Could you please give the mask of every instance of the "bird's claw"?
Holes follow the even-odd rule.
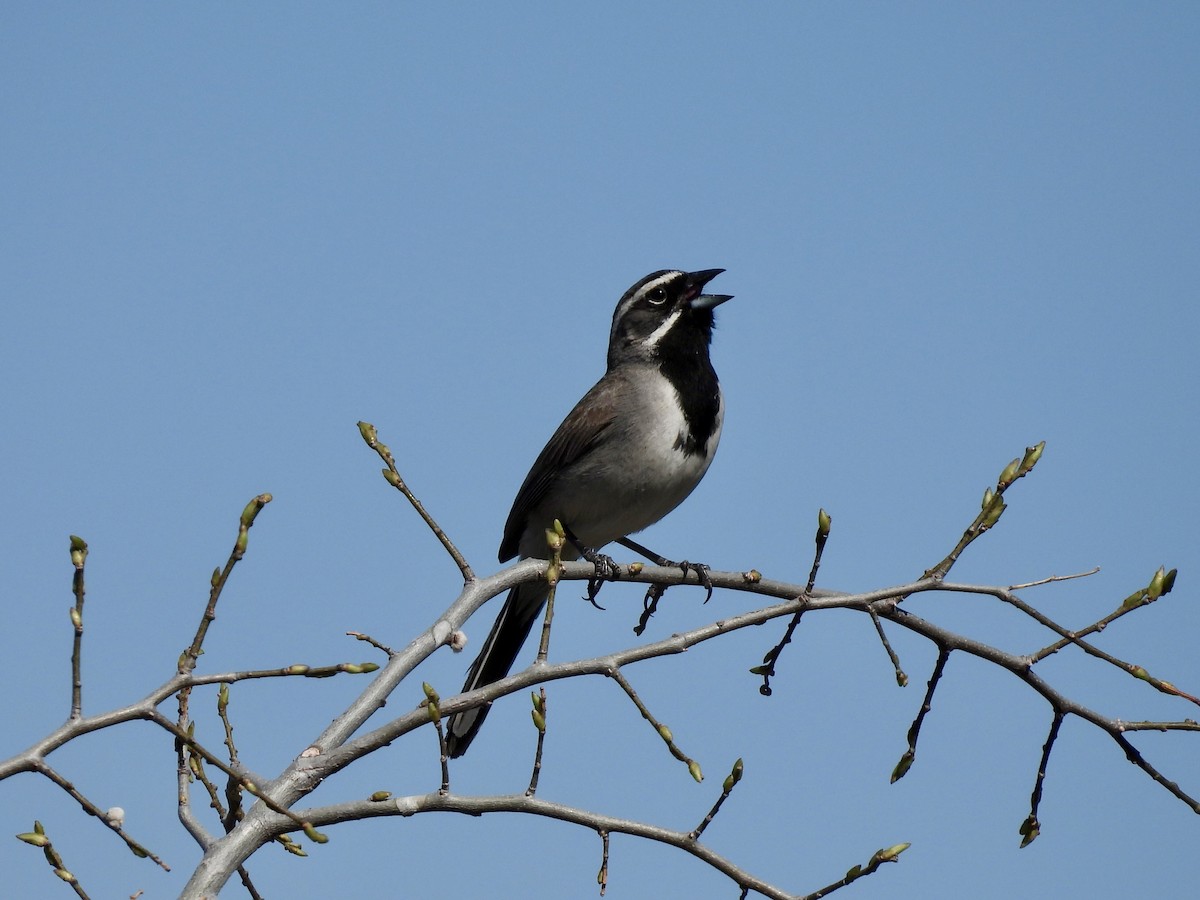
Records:
[[[712,597],[713,587],[709,573],[710,567],[704,564],[694,563],[688,561],[676,562],[665,560],[659,563],[665,567],[675,567],[680,569],[685,579],[689,571],[695,572],[700,583],[706,590],[705,604]],[[643,611],[638,624],[634,629],[635,634],[641,635],[647,626],[649,620],[657,610],[658,603],[666,590],[666,585],[651,584],[647,591],[643,603]]]
[[[598,609],[605,609],[597,603],[596,599],[604,582],[610,580],[616,580],[620,578],[621,573],[619,565],[608,555],[590,550],[584,550],[583,555],[584,559],[593,564],[596,570],[596,576],[588,580],[588,589],[584,599]]]
[[[584,558],[595,566],[596,572],[595,580],[616,580],[620,578],[621,572],[619,565],[608,555],[594,551],[590,551],[584,554]]]
[[[690,570],[696,573],[700,585],[704,587],[706,591],[705,604],[711,599],[713,592],[713,585],[709,574],[710,566],[699,563],[693,563],[685,560],[674,565],[680,568],[685,578]]]
[[[605,607],[601,606],[596,600],[603,583],[601,579],[594,578],[588,580],[587,594],[582,598],[598,610],[605,611]]]

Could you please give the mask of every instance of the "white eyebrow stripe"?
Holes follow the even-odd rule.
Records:
[[[635,305],[644,298],[648,292],[659,286],[670,282],[683,273],[672,269],[652,279],[639,287],[628,296],[620,305],[613,318],[620,319]]]
[[[668,283],[678,278],[682,273],[676,270],[671,270],[649,281],[645,284],[636,292],[635,297],[645,296],[649,292],[655,288],[663,284]]]
[[[677,321],[684,311],[683,307],[678,307],[641,343],[644,347],[651,350],[655,349],[661,340],[669,331]]]

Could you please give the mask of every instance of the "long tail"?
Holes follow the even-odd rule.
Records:
[[[520,585],[510,590],[502,609],[469,671],[463,688],[464,692],[485,686],[503,678],[508,674],[547,598],[548,589],[544,580]],[[447,730],[447,745],[451,758],[462,757],[483,724],[491,705],[490,703],[476,708],[453,714],[449,720]]]

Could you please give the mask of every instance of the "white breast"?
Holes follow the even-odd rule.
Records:
[[[724,408],[721,398],[715,429],[701,453],[685,454],[681,448],[687,443],[688,428],[672,384],[656,372],[651,376],[631,379],[626,397],[629,405],[611,427],[616,430],[604,447],[571,473],[570,486],[562,491],[561,508],[582,544],[596,549],[622,536],[632,535],[657,522],[681,503],[695,488],[710,465],[720,437]]]

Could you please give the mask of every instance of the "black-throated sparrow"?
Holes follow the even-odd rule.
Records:
[[[708,469],[720,437],[723,415],[722,393],[709,356],[715,307],[732,297],[701,293],[722,268],[689,273],[663,269],[640,279],[622,296],[614,312],[605,375],[575,406],[540,453],[517,494],[507,520],[498,559],[547,557],[546,530],[558,518],[574,541],[563,547],[563,559],[577,559],[583,547],[591,552],[654,524],[690,495]],[[476,689],[506,677],[547,599],[548,587],[542,580],[513,588],[468,674],[463,691]],[[464,754],[488,713],[490,704],[452,715],[448,725],[448,751],[453,758]]]

